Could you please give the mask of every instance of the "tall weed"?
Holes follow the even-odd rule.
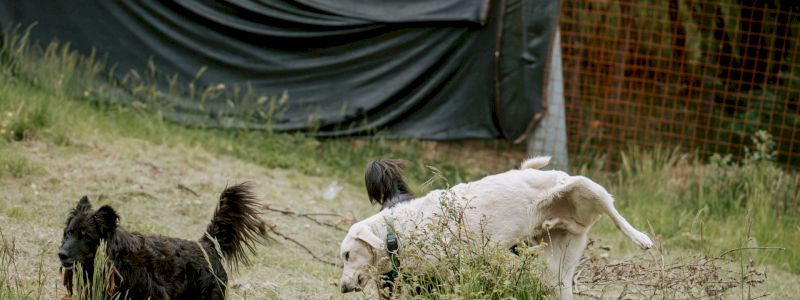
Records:
[[[43,269],[43,261],[40,260],[37,266],[37,280],[33,286],[28,285],[21,280],[19,272],[17,268],[17,256],[19,251],[14,240],[8,240],[4,234],[0,230],[0,300],[33,300],[42,298],[45,282],[45,273]]]
[[[409,241],[400,254],[404,262],[412,261],[413,268],[399,268],[399,280],[394,292],[404,295],[414,295],[428,299],[544,299],[553,292],[539,279],[544,269],[542,262],[538,259],[541,248],[527,248],[519,247],[516,255],[507,249],[498,247],[489,241],[489,235],[485,231],[485,222],[481,222],[480,228],[467,228],[464,222],[464,211],[471,208],[468,201],[456,201],[458,196],[451,192],[445,192],[440,200],[441,209],[435,217],[436,221],[423,226],[413,233],[398,238]]]
[[[71,300],[113,300],[124,299],[122,295],[114,291],[115,273],[112,266],[108,260],[106,252],[106,243],[104,240],[98,248],[94,258],[94,263],[93,267],[92,278],[87,278],[83,276],[84,272],[83,267],[79,264],[75,265],[73,277],[75,283],[73,290]]]

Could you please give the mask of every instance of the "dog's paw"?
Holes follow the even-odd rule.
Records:
[[[634,232],[632,239],[639,247],[645,250],[652,248],[654,244],[652,240],[645,234],[637,231],[638,232]]]

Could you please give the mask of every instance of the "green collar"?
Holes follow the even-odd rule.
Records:
[[[398,276],[399,264],[399,260],[398,251],[399,247],[397,239],[397,235],[391,226],[387,224],[386,249],[389,254],[391,260],[392,266],[392,270],[382,275],[381,278],[384,283],[388,283],[393,285],[394,281]]]

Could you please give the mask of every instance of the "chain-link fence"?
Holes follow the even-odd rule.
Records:
[[[605,156],[612,165],[619,151],[635,146],[643,148],[680,146],[683,151],[697,151],[703,158],[715,153],[741,156],[756,132],[762,130],[771,133],[777,152],[777,160],[788,165],[800,166],[800,0],[768,0],[758,1],[736,0],[595,0],[591,1],[565,0],[561,4],[560,25],[567,142],[571,160],[578,162]]]

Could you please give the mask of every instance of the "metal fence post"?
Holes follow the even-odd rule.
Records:
[[[553,38],[547,73],[547,79],[545,98],[545,110],[542,118],[534,130],[528,141],[527,151],[530,156],[543,155],[547,155],[552,157],[551,161],[548,167],[554,169],[567,170],[568,164],[567,140],[565,116],[565,106],[560,31],[557,25]]]

